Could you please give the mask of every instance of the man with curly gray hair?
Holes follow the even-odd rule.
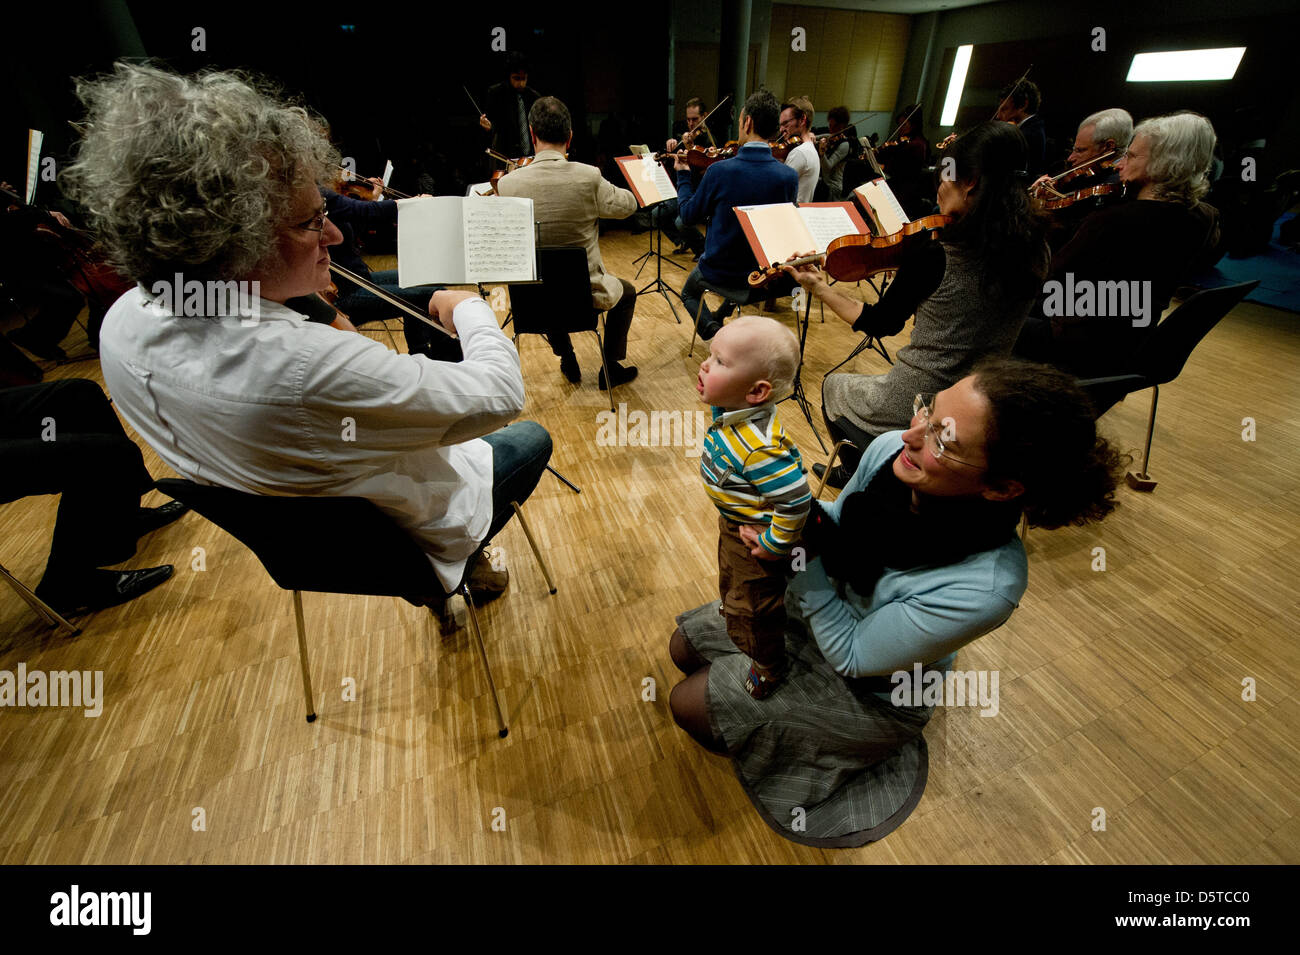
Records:
[[[461,340],[464,362],[448,363],[394,353],[371,339],[307,321],[284,303],[329,285],[329,247],[342,239],[325,212],[319,189],[337,158],[313,117],[251,77],[220,71],[185,77],[147,66],[118,64],[112,74],[77,85],[89,113],[78,155],[63,180],[120,270],[139,284],[108,311],[101,338],[101,366],[119,411],[170,467],[188,479],[260,494],[361,496],[370,499],[418,540],[448,592],[466,575],[480,593],[505,589],[505,572],[491,569],[481,549],[509,519],[511,502],[527,499],[549,459],[552,444],[546,431],[531,421],[498,431],[521,412],[525,398],[518,356],[485,301],[470,292],[438,291],[429,303],[430,316]]]

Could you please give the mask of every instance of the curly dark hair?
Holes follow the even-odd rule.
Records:
[[[975,388],[989,400],[991,414],[984,441],[988,465],[985,481],[992,486],[1012,479],[1024,486],[1023,509],[1030,525],[1050,529],[1099,521],[1115,508],[1114,492],[1130,459],[1097,434],[1093,404],[1072,376],[1052,366],[1008,358],[988,358],[974,366]]]
[[[749,96],[745,101],[742,112],[751,118],[755,134],[769,140],[775,136],[779,126],[779,117],[781,108],[774,94],[765,89],[760,89]]]
[[[1045,240],[1046,224],[1044,217],[1032,209],[1024,182],[1028,146],[1019,128],[1006,122],[990,121],[979,124],[953,142],[941,155],[938,169],[952,168],[957,183],[974,183],[969,210],[944,231],[943,241],[964,245],[980,263],[982,286],[991,292],[1010,299],[1032,298],[1039,292],[1049,270],[1050,253]]]

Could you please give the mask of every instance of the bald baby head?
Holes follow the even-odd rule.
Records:
[[[774,401],[783,398],[792,392],[799,361],[799,347],[797,338],[790,330],[773,319],[755,315],[743,315],[727,324],[718,334],[726,332],[729,344],[755,381],[766,380],[770,383]]]

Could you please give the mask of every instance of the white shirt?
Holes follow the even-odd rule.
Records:
[[[820,158],[814,142],[804,142],[787,154],[786,165],[796,170],[798,177],[797,202],[803,203],[811,201],[818,181],[820,170]]]
[[[139,287],[123,295],[107,313],[101,333],[101,359],[105,380],[119,411],[170,468],[189,480],[258,494],[356,496],[368,498],[416,538],[448,591],[460,581],[466,561],[490,528],[493,474],[491,446],[478,438],[505,425],[523,410],[524,390],[518,355],[486,302],[475,298],[458,304],[452,317],[465,354],[462,363],[449,363],[395,353],[366,336],[311,322],[281,304],[258,298],[258,319],[175,317]]]

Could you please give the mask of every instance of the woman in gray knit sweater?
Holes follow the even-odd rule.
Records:
[[[893,368],[886,375],[830,374],[823,380],[822,413],[833,440],[848,439],[863,449],[878,435],[908,426],[916,394],[937,394],[965,376],[981,357],[1008,355],[1048,270],[1050,256],[1041,219],[1031,209],[1023,181],[1027,149],[1023,136],[1014,124],[992,121],[980,124],[954,142],[940,159],[937,201],[941,212],[954,218],[938,242],[926,242],[911,252],[878,304],[868,305],[831,288],[816,265],[789,270],[804,287],[820,297],[838,316],[863,333],[879,337],[896,334],[915,311],[915,323],[910,343],[899,351]],[[840,487],[856,467],[859,454],[850,453],[829,483]]]

